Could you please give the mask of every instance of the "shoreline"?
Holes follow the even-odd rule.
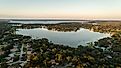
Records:
[[[11,47],[5,48],[7,47],[3,48],[3,52],[9,51],[10,49],[10,53],[9,52],[6,58],[6,55],[5,58],[10,59],[8,58],[7,58],[9,54],[11,54],[11,52],[13,52],[15,56],[11,59],[15,61],[13,61],[10,63],[7,61],[11,61],[9,60],[4,60],[4,62],[1,62],[0,66],[2,66],[3,68],[4,65],[10,67],[8,66],[13,66],[18,65],[16,62],[20,60],[18,59],[14,59],[18,57],[19,58],[19,54],[17,53],[22,51],[20,50],[23,50],[25,54],[21,57],[25,57],[20,59],[21,61],[23,60],[24,62],[21,62],[19,65],[21,66],[25,68],[32,67],[65,67],[65,66],[68,67],[90,67],[94,68],[95,67],[97,68],[101,66],[106,67],[120,67],[121,65],[119,64],[121,61],[119,59],[121,58],[120,54],[121,55],[120,45],[119,45],[121,40],[120,39],[120,33],[116,34],[111,38],[107,38],[101,39],[94,43],[95,44],[89,43],[89,46],[83,46],[81,45],[77,47],[79,48],[75,48],[67,46],[66,46],[59,44],[55,44],[51,42],[49,42],[49,40],[45,38],[39,39],[31,39],[31,37],[30,36],[26,36],[14,34],[15,28],[16,27],[11,27],[13,28],[7,29],[11,32],[10,33],[4,32],[2,38],[7,39],[6,41],[3,40],[4,43]],[[17,47],[15,46],[19,47],[16,49],[20,51],[15,51],[13,50]],[[107,48],[105,50],[101,49],[101,47]],[[99,46],[99,48],[94,47],[96,46]],[[7,44],[8,42],[10,45]],[[27,63],[23,63],[26,62],[27,60]],[[14,64],[11,63],[13,63],[15,62],[15,64]],[[21,45],[24,44],[24,46]],[[12,64],[12,65],[8,65],[11,64]],[[118,57],[118,61],[117,59]],[[11,40],[13,41],[10,41]]]

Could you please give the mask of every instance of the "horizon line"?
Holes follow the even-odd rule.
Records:
[[[0,20],[5,19],[24,19],[22,20],[26,19],[29,20],[29,19],[38,20],[42,20],[40,19],[45,20],[54,20],[52,19],[57,20],[121,20],[121,19],[117,19],[111,18],[113,19],[109,18],[101,18],[103,19],[99,18],[90,19],[88,18],[0,18]]]

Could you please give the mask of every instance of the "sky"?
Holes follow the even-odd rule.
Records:
[[[121,0],[0,0],[0,18],[74,18],[79,19],[77,18],[82,19],[120,19],[121,17]]]

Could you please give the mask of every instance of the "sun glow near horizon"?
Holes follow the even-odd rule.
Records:
[[[121,6],[121,1],[119,0],[113,1],[115,0],[97,0],[99,1],[95,0],[90,0],[92,1],[88,0],[38,0],[40,1],[36,0],[20,0],[22,1],[14,0],[0,0],[0,9],[3,9],[0,12],[0,18],[76,18],[93,19],[120,19],[121,17],[121,8],[120,10]]]

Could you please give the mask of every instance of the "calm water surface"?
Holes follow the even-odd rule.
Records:
[[[83,23],[86,21],[11,21],[8,23],[16,23],[29,24],[51,24],[64,23],[77,22]]]
[[[56,31],[48,30],[44,28],[36,28],[34,29],[16,29],[19,31],[16,31],[16,34],[20,34],[28,36],[30,36],[34,39],[48,38],[49,40],[53,42],[59,44],[57,43],[67,45],[73,47],[77,47],[79,45],[86,45],[86,43],[93,42],[99,39],[107,37],[110,37],[110,34],[107,34],[96,32],[91,31],[87,29],[81,28],[76,32],[71,31],[73,32],[60,32]]]

